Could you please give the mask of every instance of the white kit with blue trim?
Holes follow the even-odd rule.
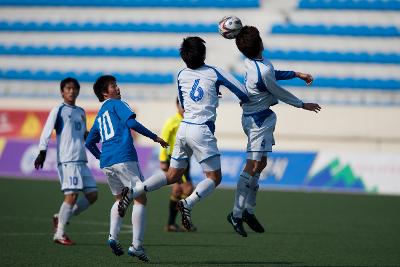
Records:
[[[48,145],[53,129],[56,129],[57,147],[57,160],[58,164],[72,162],[87,162],[84,136],[86,131],[86,118],[85,111],[81,108],[77,106],[73,106],[63,103],[52,109],[48,117],[40,138],[39,146],[39,150],[47,150]]]

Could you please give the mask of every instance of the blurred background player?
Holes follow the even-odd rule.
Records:
[[[53,216],[53,224],[55,233],[53,238],[55,243],[66,245],[72,245],[75,243],[65,234],[65,227],[72,215],[77,215],[86,209],[97,200],[97,188],[95,180],[87,166],[87,157],[85,148],[86,124],[86,116],[85,112],[82,108],[75,105],[76,100],[79,94],[80,88],[79,82],[73,78],[67,78],[61,81],[60,86],[61,95],[64,100],[63,103],[53,108],[48,117],[40,138],[39,148],[40,152],[34,163],[36,169],[42,168],[45,161],[48,145],[53,129],[56,129],[57,145],[57,168],[62,190],[64,194],[64,200],[58,213]],[[81,190],[85,194],[78,199],[78,195]]]
[[[236,37],[236,45],[246,58],[245,59],[246,80],[245,84],[250,100],[242,105],[243,112],[242,119],[242,126],[244,131],[248,138],[247,149],[247,161],[245,167],[238,180],[233,210],[232,212],[228,214],[227,219],[237,233],[246,238],[247,234],[243,227],[243,221],[247,223],[252,230],[259,233],[264,232],[264,229],[255,216],[254,213],[256,202],[256,195],[259,187],[258,182],[260,174],[267,164],[267,153],[272,151],[272,147],[275,143],[273,135],[276,123],[276,115],[269,107],[278,103],[278,99],[295,107],[311,111],[317,112],[321,109],[319,105],[315,103],[305,103],[279,85],[276,80],[276,75],[273,65],[262,57],[264,48],[258,29],[252,26],[244,26]],[[309,84],[312,82],[312,76],[306,74],[298,75]],[[293,77],[297,74],[288,72],[288,77]]]
[[[230,74],[218,68],[209,66],[204,63],[206,56],[206,52],[205,41],[199,37],[188,37],[183,40],[180,50],[180,54],[187,67],[179,72],[177,77],[179,102],[184,110],[184,117],[180,125],[176,136],[176,140],[171,158],[170,168],[166,174],[161,173],[154,175],[146,180],[143,184],[138,184],[132,191],[132,196],[138,195],[144,192],[155,190],[167,184],[172,184],[178,182],[186,170],[191,156],[194,155],[201,166],[206,177],[205,179],[198,183],[193,193],[186,198],[179,201],[178,206],[182,216],[182,224],[188,230],[192,228],[191,211],[195,204],[206,197],[211,194],[220,183],[222,178],[220,155],[217,145],[217,141],[214,135],[215,129],[216,109],[218,105],[219,91],[219,86],[224,85],[244,103],[249,100],[243,85]]]
[[[110,75],[105,75],[98,78],[93,86],[94,92],[100,102],[104,102],[99,111],[86,141],[86,146],[95,157],[100,160],[100,166],[105,174],[112,193],[116,200],[113,205],[110,212],[110,231],[108,243],[114,254],[120,257],[124,252],[118,238],[122,222],[122,218],[125,214],[125,210],[121,211],[119,207],[124,196],[136,183],[141,183],[144,179],[139,166],[137,153],[132,140],[131,129],[149,138],[163,146],[167,146],[168,144],[137,121],[136,120],[136,115],[125,101],[121,101],[120,89],[117,84],[116,78]],[[145,194],[140,194],[134,199],[134,203],[132,211],[132,244],[129,248],[128,253],[131,256],[138,257],[138,259],[145,262],[149,261],[143,247],[143,243],[145,224],[145,207],[147,200]],[[102,142],[102,149],[101,153],[96,144]]]
[[[180,199],[183,199],[190,195],[193,191],[193,186],[190,175],[190,160],[187,167],[187,168],[180,181],[172,185],[172,190],[169,202],[169,209],[168,221],[165,230],[169,232],[175,232],[180,231],[180,227],[176,223],[176,219],[178,211],[177,204]],[[161,138],[166,141],[169,145],[166,149],[161,146],[159,156],[160,164],[160,168],[165,172],[167,172],[169,167],[175,141],[177,131],[182,120],[184,111],[179,102],[178,98],[176,98],[176,106],[178,112],[173,116],[168,119],[165,123],[162,130]],[[196,227],[192,224],[190,231],[197,231]]]

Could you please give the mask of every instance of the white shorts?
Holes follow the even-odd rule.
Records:
[[[265,118],[261,125],[257,125],[253,116],[242,116],[242,126],[244,131],[248,138],[247,147],[247,159],[250,159],[260,161],[262,157],[267,155],[267,152],[272,152],[272,147],[275,143],[273,133],[274,132],[277,119],[276,114],[272,112],[269,116]]]
[[[113,165],[102,169],[104,174],[107,176],[107,180],[111,191],[113,195],[117,195],[121,194],[123,188],[125,187],[134,188],[138,182],[143,183],[144,179],[139,166],[138,162],[134,161],[128,161],[130,162],[118,163]]]
[[[204,171],[213,171],[221,168],[220,155],[217,145],[217,141],[207,125],[203,124],[191,124],[183,122],[180,125],[176,135],[176,139],[171,159],[170,166],[174,168],[186,168],[191,156],[194,155],[196,159],[200,164]]]
[[[79,191],[86,193],[91,193],[89,192],[97,191],[97,187],[96,182],[89,169],[85,163],[62,163],[57,166],[58,172],[59,177],[61,185],[61,190],[66,194],[70,194]]]

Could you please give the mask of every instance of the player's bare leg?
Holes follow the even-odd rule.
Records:
[[[59,244],[66,245],[72,245],[76,244],[65,234],[65,228],[72,214],[72,209],[78,197],[78,193],[69,193],[71,194],[66,194],[64,197],[64,201],[61,206],[57,217],[57,228],[55,229],[55,233],[53,238],[54,242]],[[53,216],[53,225],[55,221]]]

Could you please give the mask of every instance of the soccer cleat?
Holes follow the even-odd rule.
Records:
[[[54,239],[54,243],[55,243],[67,246],[74,245],[75,245],[75,241],[74,243],[68,236],[64,234],[61,238],[60,238],[56,236],[54,236],[53,241]]]
[[[134,246],[130,246],[128,250],[128,254],[129,256],[136,257],[140,260],[144,262],[149,262],[150,260],[148,256],[146,255],[144,250],[143,247],[139,247],[138,249],[135,249]]]
[[[125,216],[125,213],[129,206],[132,201],[133,200],[129,197],[129,193],[130,189],[128,187],[124,187],[122,190],[121,194],[121,198],[118,204],[118,212],[121,218]]]
[[[166,225],[164,229],[167,232],[180,232],[181,230],[178,225],[174,224],[170,224],[172,225]]]
[[[254,214],[249,213],[246,209],[245,209],[242,216],[242,220],[248,224],[248,225],[254,232],[261,233],[265,232],[264,228],[263,227],[257,219]]]
[[[193,224],[192,222],[191,228],[188,230],[182,226],[181,227],[182,231],[187,232],[196,232],[197,231],[197,227],[193,225]]]
[[[187,231],[190,231],[193,225],[191,219],[191,209],[185,207],[186,200],[179,200],[177,204],[178,210],[180,211],[182,219],[182,224]]]
[[[122,247],[119,241],[113,239],[109,239],[108,242],[108,244],[112,251],[116,256],[120,256],[124,254],[123,248]]]
[[[227,218],[228,222],[232,225],[235,231],[239,234],[244,237],[247,237],[247,234],[243,227],[243,220],[241,218],[237,218],[233,217],[233,213],[232,212],[228,214]]]
[[[57,232],[58,224],[58,213],[57,213],[53,215],[52,221],[53,225],[53,230],[55,234]]]

